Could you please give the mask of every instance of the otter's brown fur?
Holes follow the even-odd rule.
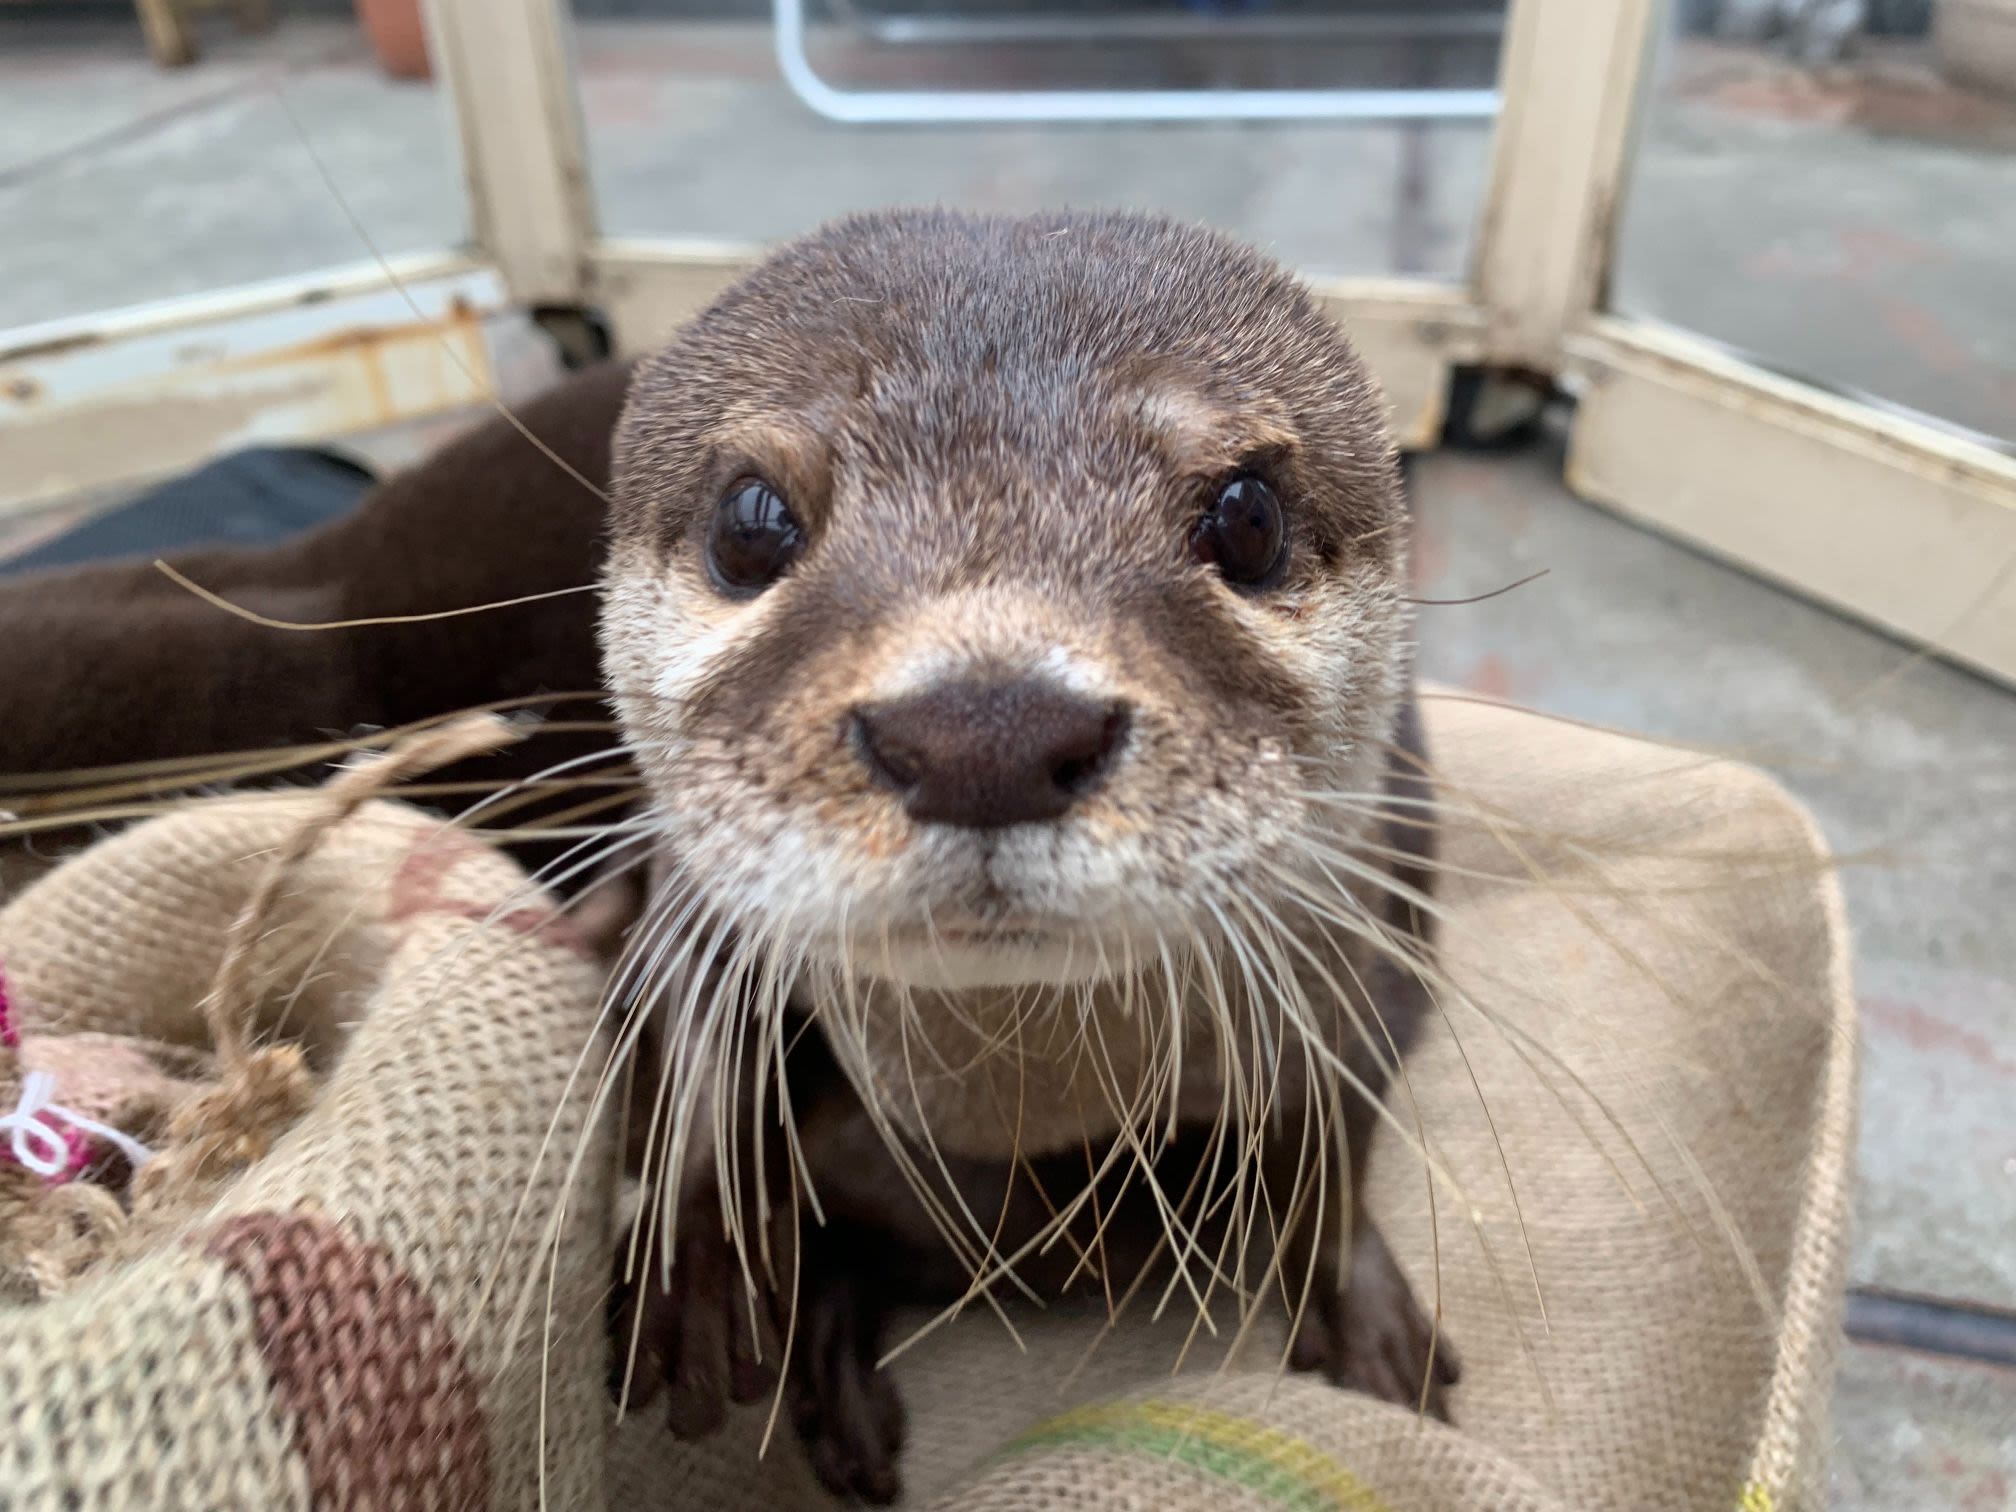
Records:
[[[492,701],[599,689],[593,596],[565,597],[472,616],[347,631],[286,632],[260,627],[203,603],[143,561],[122,561],[0,579],[0,794],[9,775],[62,772],[108,764],[309,743],[372,728],[387,728]],[[169,559],[188,578],[260,613],[301,623],[418,614],[594,583],[604,551],[605,512],[601,502],[500,418],[480,426],[372,491],[354,514],[274,547],[185,551]],[[629,363],[608,363],[580,374],[525,406],[519,418],[532,433],[599,488],[608,483],[610,441],[630,375]],[[510,780],[608,741],[608,737],[548,737],[439,775],[441,780]]]
[[[1419,985],[1384,959],[1425,949],[1425,921],[1406,896],[1427,881],[1422,826],[1378,819],[1380,789],[1415,780],[1403,505],[1378,393],[1349,345],[1292,276],[1250,249],[1208,231],[1135,215],[978,216],[914,211],[851,218],[777,252],[638,371],[618,436],[603,635],[607,680],[653,795],[678,891],[730,948],[696,963],[733,981],[676,999],[668,1033],[701,1068],[674,1079],[675,1127],[753,1073],[799,1015],[822,1028],[859,1114],[807,1109],[807,1178],[872,1244],[819,1235],[797,1306],[832,1339],[795,1383],[814,1463],[836,1488],[879,1499],[892,1491],[897,1412],[874,1369],[893,1250],[941,1254],[965,1212],[968,1249],[1019,1250],[1016,1169],[1025,1161],[1106,1162],[1195,1163],[1194,1138],[1149,1155],[1162,1132],[1322,1121],[1339,1076],[1376,1098],[1421,1006]],[[1001,828],[920,819],[862,747],[864,719],[949,688],[972,710],[977,686],[1004,701],[1068,696],[1117,713],[1127,733],[1098,781],[1055,818]],[[1397,1399],[1439,1398],[1423,1320],[1375,1233],[1360,1222],[1350,1262],[1326,1239],[1298,1360]],[[1189,549],[1194,525],[1229,478],[1263,476],[1287,512],[1288,555],[1263,588],[1230,584]],[[717,510],[753,479],[774,490],[802,528],[802,553],[762,591],[724,591],[708,556]],[[692,1328],[714,1302],[684,1287],[652,1305],[685,1318],[683,1342],[656,1355],[683,1423],[763,1374],[729,1327]],[[1293,1209],[1319,1157],[1267,1137],[1257,1158],[1279,1212]],[[719,1139],[682,1178],[705,1213],[754,1154]],[[1370,1138],[1369,1098],[1348,1094],[1328,1224]],[[683,1241],[688,1279],[730,1271]],[[722,1072],[712,1062],[754,1048],[754,1065]],[[1052,1221],[1023,1191],[1021,1222]],[[1017,1274],[1040,1291],[1042,1263],[1030,1258]],[[730,1041],[721,1018],[763,1026]]]

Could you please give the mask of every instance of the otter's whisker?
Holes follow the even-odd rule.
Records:
[[[924,1102],[916,1080],[916,1068],[911,1054],[912,1026],[921,1037],[926,1033],[906,992],[904,996],[904,1012],[899,1020],[899,1048],[913,1106],[918,1112],[917,1127],[926,1150],[967,1228],[979,1241],[980,1249],[965,1251],[972,1258],[961,1260],[977,1273],[987,1270],[994,1256],[991,1232],[970,1206],[960,1184],[953,1174],[924,1112]],[[1010,1270],[1005,1277],[1032,1302],[1040,1303],[1040,1297]],[[1001,1313],[1002,1321],[1020,1349],[1022,1345],[1019,1334]]]
[[[1623,943],[1586,909],[1565,898],[1562,904],[1598,937],[1617,951],[1619,958],[1634,966],[1663,993],[1678,1011],[1685,1012],[1685,1006],[1667,982],[1643,960],[1643,956]],[[1589,1097],[1629,1146],[1640,1165],[1652,1179],[1673,1212],[1680,1217],[1698,1247],[1706,1248],[1687,1215],[1615,1114],[1571,1068],[1561,1064],[1584,1094]],[[1701,1193],[1747,1280],[1760,1274],[1747,1241],[1725,1216],[1726,1211],[1717,1194],[1705,1190]],[[1540,876],[1540,870],[1517,842],[1505,835],[1500,841]],[[1327,859],[1349,870],[1373,872],[1334,852],[1324,852]],[[1677,1152],[1691,1175],[1699,1168],[1684,1149]],[[1419,896],[1408,899],[1426,911],[1439,912],[1429,900]],[[1413,891],[1385,881],[1386,890],[1402,897]],[[1774,1309],[1767,1296],[1760,1292],[1757,1299],[1768,1317]],[[1467,993],[1463,1001],[1482,1015],[1486,1012]],[[1549,1060],[1558,1062],[1558,1058],[1547,1052]],[[1531,1040],[1522,1030],[1522,1037]]]
[[[1379,1008],[1379,1000],[1353,964],[1349,950],[1337,950],[1334,955],[1351,978],[1355,993],[1345,991],[1323,962],[1256,897],[1248,901],[1274,921],[1281,936],[1298,949],[1330,989],[1335,1010],[1348,1013],[1362,1039],[1367,1031],[1354,1004],[1363,1001],[1384,1042],[1388,1071],[1398,1078],[1413,1115],[1419,1151],[1429,1150],[1425,1123],[1402,1052]],[[1451,1024],[1451,1033],[1491,1132],[1510,1196],[1544,1326],[1547,1322],[1545,1302],[1522,1205],[1495,1118],[1466,1048]],[[1431,1165],[1425,1169],[1428,1186],[1431,1238],[1436,1277],[1435,1323],[1440,1326],[1440,1240],[1434,1197],[1435,1173]],[[1313,924],[1328,938],[1325,915],[1309,907],[1290,875],[1279,879],[1289,886],[1288,897],[1309,909]],[[1432,983],[1422,970],[1414,970],[1413,975],[1437,1013],[1448,1022]],[[1379,932],[1382,950],[1391,943],[1395,932],[1382,927]],[[1428,958],[1425,948],[1409,951],[1425,967]],[[1479,1242],[1488,1242],[1479,1228]],[[1368,1050],[1378,1051],[1367,1041]]]

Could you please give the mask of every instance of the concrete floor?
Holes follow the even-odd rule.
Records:
[[[1846,873],[1867,1049],[1854,1281],[2016,1308],[2016,788],[2016,697],[1940,665],[1922,665],[1864,695],[1904,654],[1877,636],[1572,500],[1559,485],[1559,457],[1545,448],[1513,457],[1427,456],[1416,472],[1424,578],[1438,597],[1489,589],[1545,565],[1548,578],[1486,604],[1423,610],[1423,670],[1436,679],[1607,723],[1749,750],[1811,804],[1838,849],[1876,854]],[[2000,436],[2016,432],[2016,309],[2006,269],[2016,233],[2016,108],[1951,102],[1908,57],[1831,86],[1806,88],[1758,58],[1696,47],[1672,61],[1648,130],[1622,235],[1619,302],[1763,351],[1792,369],[1869,389]],[[597,187],[612,231],[775,237],[843,208],[902,198],[1018,206],[1077,199],[1157,204],[1233,226],[1313,269],[1454,274],[1462,265],[1487,148],[1481,127],[1219,127],[1148,131],[881,133],[858,139],[811,119],[785,94],[748,31],[610,23],[585,27],[579,43]],[[362,253],[269,87],[277,61],[293,114],[385,251],[439,246],[460,234],[457,175],[435,92],[379,79],[347,27],[294,23],[255,47],[221,35],[199,69],[162,76],[105,28],[15,24],[0,17],[0,327],[356,260]],[[2016,1506],[2016,1375],[1859,1346],[1843,1361],[1836,1508]],[[443,426],[376,441],[380,460],[402,460]],[[514,395],[544,371],[530,361],[515,370]]]
[[[1713,337],[1800,378],[1873,395],[2003,440],[2016,436],[2016,297],[2011,297],[2009,250],[2016,239],[2016,101],[1946,88],[1916,46],[1873,46],[1859,66],[1813,74],[1742,47],[1692,44],[1671,50],[1648,118],[1622,218],[1613,300],[1619,308]]]
[[[1829,1502],[1831,1512],[2005,1512],[2016,1504],[2016,1387],[2007,1372],[1884,1349],[1850,1346],[1844,1353],[1837,1382],[1833,1426],[1836,1437]]]
[[[1547,568],[1547,578],[1485,603],[1420,611],[1426,676],[1609,725],[1736,750],[1772,770],[1813,808],[1837,851],[1872,857],[1843,874],[1858,943],[1857,985],[1865,1009],[1864,1178],[1854,1274],[1858,1282],[2016,1307],[2016,996],[2016,766],[2016,698],[1968,674],[1929,662],[1864,696],[1909,653],[1818,608],[1575,501],[1560,487],[1558,457],[1546,453],[1490,460],[1439,453],[1419,462],[1418,505],[1427,596],[1460,598]]]

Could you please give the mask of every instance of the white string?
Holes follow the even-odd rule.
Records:
[[[49,1180],[61,1176],[71,1157],[71,1150],[58,1119],[76,1129],[111,1143],[137,1168],[153,1157],[155,1151],[124,1133],[54,1103],[55,1077],[51,1072],[37,1070],[25,1073],[16,1107],[9,1113],[0,1116],[0,1132],[11,1133],[10,1151],[16,1161],[35,1174]]]

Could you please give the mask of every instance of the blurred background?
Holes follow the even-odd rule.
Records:
[[[2016,424],[2016,329],[2009,266],[2016,228],[2016,20],[2001,0],[1690,0],[1673,6],[1635,145],[1614,267],[1614,304],[1742,347],[1775,368],[1879,396],[2006,441]],[[361,250],[350,220],[303,158],[305,133],[381,250],[392,253],[457,244],[467,231],[451,124],[435,90],[395,76],[416,65],[418,0],[0,0],[0,329],[357,261]],[[589,170],[604,231],[770,241],[845,210],[903,200],[1024,210],[1062,203],[1144,204],[1234,228],[1310,272],[1461,276],[1479,220],[1490,153],[1492,118],[1002,126],[925,121],[866,136],[818,116],[793,95],[775,60],[774,0],[579,0],[570,8]],[[1477,0],[1333,1],[806,0],[811,63],[834,85],[952,91],[1087,88],[1488,91],[1495,81],[1506,8]],[[193,67],[151,62],[142,16],[173,13]],[[299,130],[272,97],[277,73]]]
[[[486,396],[522,399],[588,356],[658,341],[760,246],[848,210],[909,201],[1022,211],[1064,204],[1145,206],[1229,228],[1312,275],[1386,383],[1414,463],[1420,581],[1443,598],[1482,592],[1544,566],[1548,578],[1490,603],[1423,611],[1423,669],[1435,679],[1563,713],[1747,751],[1812,804],[1837,847],[1883,854],[1847,874],[1867,1043],[1863,1175],[1834,1495],[1839,1508],[2016,1507],[2016,645],[2016,0],[1128,0],[433,0],[0,0],[0,571],[160,543],[160,480],[247,447],[312,445],[335,453],[354,481],[316,495],[331,510],[482,413]],[[310,520],[248,485],[236,516],[204,516],[210,534],[261,540]]]

